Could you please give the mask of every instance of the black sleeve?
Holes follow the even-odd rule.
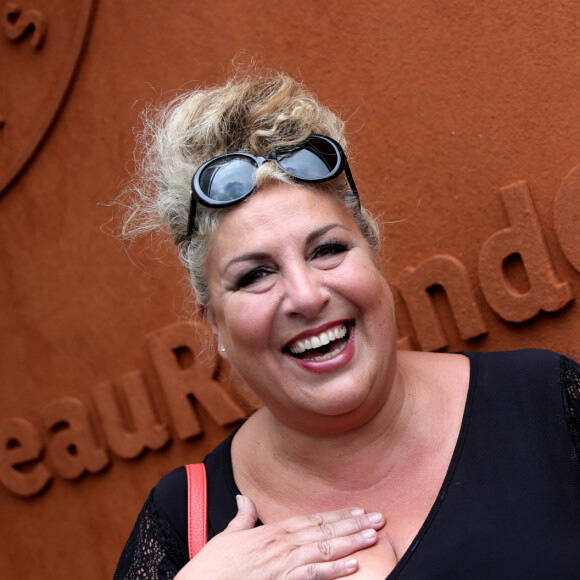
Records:
[[[182,567],[186,565],[188,561],[187,545],[183,545],[182,530],[177,531],[171,517],[165,511],[163,487],[159,484],[150,493],[139,515],[122,553],[115,573],[114,580],[169,580],[174,578]],[[183,501],[179,494],[175,495],[180,498],[176,503]]]
[[[570,434],[575,446],[577,458],[580,457],[580,365],[571,359],[562,356],[561,363],[561,372],[565,415],[566,421]]]

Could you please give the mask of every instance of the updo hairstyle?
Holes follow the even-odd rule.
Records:
[[[129,199],[122,203],[129,208],[122,235],[132,238],[163,228],[177,246],[180,258],[188,272],[198,306],[207,308],[211,303],[206,276],[206,263],[211,237],[218,227],[222,215],[233,208],[214,209],[197,204],[196,215],[197,233],[188,238],[187,231],[191,200],[191,179],[197,168],[206,161],[224,153],[242,151],[261,157],[276,149],[301,142],[313,133],[329,136],[339,142],[345,150],[344,123],[328,109],[320,105],[312,94],[300,83],[283,73],[270,75],[234,78],[222,86],[185,92],[161,108],[149,108],[142,114],[143,130],[137,137],[136,174],[127,191]],[[360,207],[343,174],[332,181],[307,187],[328,192],[343,202],[355,218],[369,246],[376,251],[379,244],[378,228],[372,214]],[[274,163],[264,163],[257,172],[258,187],[274,181],[305,187],[295,182]]]

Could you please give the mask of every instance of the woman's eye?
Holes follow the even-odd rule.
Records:
[[[241,276],[237,281],[237,288],[243,288],[251,285],[261,280],[267,276],[272,273],[271,270],[265,267],[259,267],[249,271]]]
[[[346,244],[341,242],[331,242],[329,243],[325,243],[317,247],[312,254],[312,259],[329,257],[346,252],[348,248]]]

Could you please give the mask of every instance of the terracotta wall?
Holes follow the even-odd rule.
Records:
[[[183,86],[223,80],[233,56],[254,57],[301,77],[324,101],[347,118],[354,153],[351,165],[364,200],[383,216],[387,238],[381,258],[387,277],[398,290],[400,340],[405,348],[499,350],[532,346],[556,349],[580,359],[580,118],[580,6],[577,2],[437,0],[234,1],[0,0],[0,257],[0,540],[0,567],[2,578],[108,578],[147,491],[170,468],[203,457],[253,403],[199,356],[199,340],[189,324],[181,274],[171,253],[154,262],[144,245],[136,248],[134,265],[108,231],[109,203],[117,194],[132,163],[132,129],[144,104]]]

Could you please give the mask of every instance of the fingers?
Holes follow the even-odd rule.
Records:
[[[294,535],[296,543],[300,545],[352,535],[367,529],[374,530],[380,530],[385,524],[385,519],[383,514],[377,513],[363,514],[357,515],[364,510],[356,508],[352,508],[349,510],[342,510],[342,512],[330,512],[323,514],[315,514],[306,518],[310,521],[310,525],[300,528],[293,532],[288,532]],[[342,519],[335,519],[337,513],[342,513],[345,517]],[[356,515],[348,515],[354,512]]]
[[[295,567],[290,578],[297,580],[323,580],[342,577],[352,574],[358,567],[358,562],[351,556],[377,543],[377,530],[382,528],[385,524],[385,517],[379,513],[363,514],[334,520],[336,513],[329,516],[332,521],[328,522],[325,518],[329,514],[319,514],[308,518],[312,520],[310,526],[289,534],[296,548],[293,552],[293,560]]]
[[[334,522],[354,517],[355,516],[360,516],[364,514],[364,509],[357,507],[349,508],[319,513],[306,516],[300,516],[288,519],[280,523],[289,534],[303,529]]]
[[[296,558],[305,564],[324,563],[334,562],[363,550],[375,544],[377,540],[377,531],[371,528],[348,536],[343,536],[332,539],[326,539],[306,544],[296,550]]]
[[[366,530],[370,530],[374,531],[382,528],[385,524],[385,519],[383,515],[379,513],[371,513],[330,522],[326,521],[321,517],[320,523],[298,531],[294,533],[297,543],[303,544],[349,536]]]
[[[213,577],[218,578],[280,578],[286,580],[332,580],[353,574],[358,568],[357,553],[377,543],[377,530],[385,525],[385,518],[379,513],[365,514],[363,509],[352,508],[293,518],[280,523],[254,527],[258,513],[255,505],[248,497],[238,496],[238,512],[225,531],[215,536],[190,562],[187,566],[191,578]]]
[[[294,553],[296,566],[288,577],[289,580],[330,580],[350,575],[358,569],[358,561],[352,555],[375,544],[377,540],[377,532],[373,529],[367,529],[351,536],[337,538],[303,546]]]
[[[358,561],[352,557],[334,562],[318,564],[312,564],[298,568],[288,576],[288,580],[331,580],[350,575],[358,569]]]
[[[238,509],[237,514],[227,527],[225,531],[228,532],[234,532],[251,529],[255,526],[258,516],[256,507],[253,501],[246,496],[238,495],[236,498]]]

